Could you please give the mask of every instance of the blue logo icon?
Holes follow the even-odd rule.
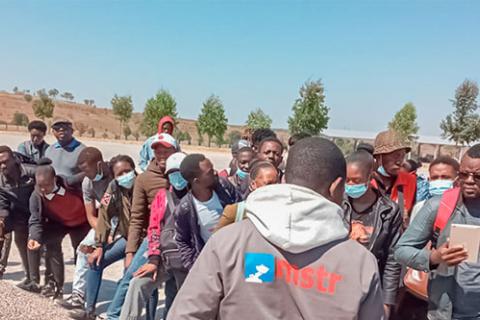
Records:
[[[275,258],[272,254],[258,253],[245,253],[245,281],[252,283],[265,283],[274,281],[275,271]]]

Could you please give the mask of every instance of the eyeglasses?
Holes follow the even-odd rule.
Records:
[[[461,171],[459,173],[459,179],[463,180],[467,180],[470,177],[472,177],[477,184],[480,184],[480,172],[474,172],[476,173]]]
[[[61,124],[56,124],[52,126],[52,129],[56,131],[59,131],[63,129],[63,130],[67,130],[71,128],[71,125],[69,124],[59,123]]]

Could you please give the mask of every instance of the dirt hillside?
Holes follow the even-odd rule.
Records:
[[[111,109],[98,106],[94,107],[89,105],[57,99],[55,102],[54,118],[68,118],[74,123],[74,127],[78,128],[79,124],[95,130],[96,137],[103,137],[112,139],[116,136],[120,136],[120,125],[118,120],[114,115]],[[28,102],[24,99],[24,95],[20,93],[14,94],[6,92],[0,92],[0,120],[10,124],[12,122],[14,113],[19,112],[26,114],[31,121],[35,118],[32,107],[32,102]],[[194,120],[182,119],[178,119],[178,128],[183,132],[188,132],[192,138],[192,144],[198,144],[198,136]],[[142,113],[134,113],[129,123],[132,132],[140,131],[138,129],[143,117]],[[229,125],[224,138],[228,138],[228,133],[234,130],[242,132],[245,127]],[[288,133],[284,130],[278,130],[277,132],[280,138],[285,141],[288,137]],[[91,134],[85,133],[88,137]],[[135,139],[132,136],[128,139]]]

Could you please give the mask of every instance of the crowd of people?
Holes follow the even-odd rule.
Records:
[[[480,319],[480,263],[466,262],[470,253],[461,245],[450,245],[449,238],[451,224],[480,226],[480,144],[472,146],[459,161],[442,155],[429,164],[428,177],[416,173],[422,165],[408,158],[411,146],[392,130],[379,133],[373,145],[362,143],[346,158],[334,143],[324,138],[300,134],[291,136],[286,147],[270,129],[261,129],[243,137],[232,146],[232,160],[227,168],[217,168],[204,154],[184,154],[172,136],[176,124],[170,116],[159,121],[158,133],[147,139],[141,148],[139,165],[128,155],[121,154],[106,160],[100,150],[83,144],[75,138],[71,121],[63,119],[55,120],[50,128],[56,140],[51,146],[44,139],[48,128],[42,121],[32,121],[28,127],[30,138],[19,146],[0,146],[0,279],[7,270],[12,239],[18,249],[26,278],[17,287],[55,300],[59,306],[70,310],[71,319],[97,319],[96,308],[104,271],[115,262],[124,261],[124,271],[107,311],[106,319],[155,319],[160,288],[165,294],[164,319]],[[62,242],[68,234],[76,257],[71,294],[64,296],[65,271]],[[40,271],[42,261],[46,264],[42,282]]]

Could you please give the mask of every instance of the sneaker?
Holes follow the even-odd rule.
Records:
[[[17,284],[17,287],[23,290],[34,293],[39,293],[41,292],[41,288],[40,287],[36,282],[28,280],[27,280]]]
[[[75,320],[96,320],[97,318],[97,317],[94,311],[89,312],[85,310],[76,310],[78,311],[73,311],[69,313],[70,318],[74,319]]]
[[[62,307],[68,310],[80,309],[84,310],[83,309],[85,305],[85,300],[79,294],[73,293],[68,299],[58,300],[57,299],[57,304]]]

